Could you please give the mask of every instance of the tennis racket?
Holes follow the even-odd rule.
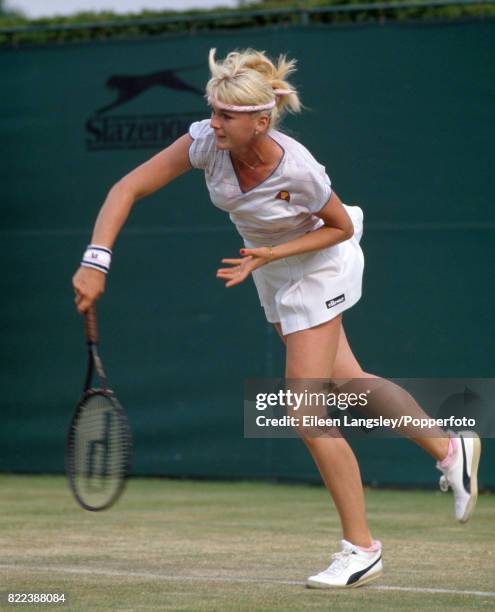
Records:
[[[88,364],[84,390],[71,421],[67,437],[66,456],[66,471],[72,492],[79,505],[86,510],[95,511],[107,509],[115,503],[123,492],[130,469],[132,446],[131,432],[127,418],[112,390],[108,388],[106,377],[98,351],[98,330],[94,305],[85,315],[85,329],[88,347]],[[95,370],[99,380],[99,387],[95,389],[92,385]]]

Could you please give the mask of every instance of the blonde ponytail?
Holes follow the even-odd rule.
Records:
[[[234,106],[249,107],[275,104],[271,110],[256,111],[262,113],[268,113],[270,117],[270,127],[276,127],[285,111],[292,113],[300,112],[301,106],[298,94],[294,87],[288,82],[287,77],[296,71],[296,60],[287,60],[286,55],[280,55],[275,65],[267,56],[264,51],[258,51],[250,48],[240,51],[230,52],[223,61],[215,61],[216,48],[209,51],[209,65],[211,76],[206,87],[206,97],[210,100],[217,100],[224,104]],[[278,94],[273,90],[281,90],[290,93]]]

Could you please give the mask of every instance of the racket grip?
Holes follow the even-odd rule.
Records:
[[[96,344],[98,343],[98,331],[96,315],[96,308],[93,304],[86,313],[85,316],[85,331],[87,340],[91,343]]]

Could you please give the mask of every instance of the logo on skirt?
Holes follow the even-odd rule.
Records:
[[[338,296],[325,302],[326,303],[327,309],[329,309],[345,301],[345,294],[342,294]]]

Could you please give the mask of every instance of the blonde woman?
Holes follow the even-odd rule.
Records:
[[[364,257],[359,245],[363,217],[361,209],[344,205],[334,191],[324,168],[303,145],[276,129],[283,111],[299,112],[302,104],[287,77],[295,70],[295,61],[280,56],[275,64],[264,53],[250,49],[229,53],[223,61],[216,61],[213,48],[208,56],[211,77],[205,90],[212,118],[193,123],[189,131],[170,146],[122,178],[111,188],[98,216],[90,244],[73,279],[78,311],[84,313],[103,292],[112,254],[112,246],[134,203],[192,168],[202,169],[213,205],[227,212],[245,242],[239,257],[225,259],[216,276],[230,288],[252,276],[268,321],[273,323],[286,347],[285,375],[287,379],[371,378],[360,366],[350,348],[342,323],[342,313],[360,299]],[[308,586],[319,588],[358,586],[378,577],[382,573],[381,544],[372,538],[366,519],[363,490],[357,461],[350,447],[342,437],[305,436],[302,432],[303,439],[313,457],[340,516],[343,534],[342,547],[326,570],[308,579]],[[477,437],[448,435],[439,430],[435,436],[414,439],[436,459],[456,497],[456,518],[465,522],[473,511],[477,493],[476,476],[480,449]],[[394,386],[391,393],[398,405],[414,402],[407,393]]]

